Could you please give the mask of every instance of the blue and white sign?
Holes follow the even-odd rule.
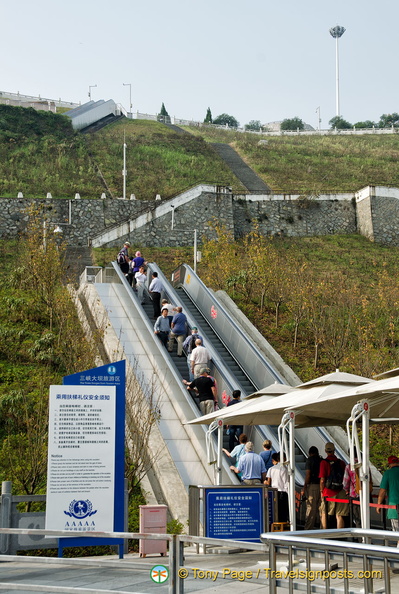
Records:
[[[229,539],[239,540],[253,542],[260,542],[260,535],[264,530],[264,490],[260,488],[243,489],[243,488],[220,489],[216,486],[215,488],[205,488],[205,536],[210,538]]]
[[[95,386],[63,385],[50,387],[48,467],[46,518],[46,529],[66,530],[75,536],[81,536],[90,531],[114,531],[114,498],[116,411],[116,386]]]

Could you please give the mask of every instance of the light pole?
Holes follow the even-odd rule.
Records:
[[[336,25],[335,27],[328,29],[331,35],[336,41],[336,116],[340,118],[340,111],[339,90],[339,63],[338,42],[339,38],[343,35],[346,30],[343,26]]]
[[[127,148],[125,136],[125,132],[124,130],[124,135],[123,154],[123,169],[122,173],[123,177],[123,199],[126,199],[126,179],[127,175],[126,162],[126,148]]]
[[[320,108],[319,106],[316,110],[316,113],[318,113],[318,129],[320,133],[321,127],[321,121]]]
[[[123,83],[123,86],[129,86],[129,94],[130,108],[130,112],[129,112],[131,115],[132,111],[132,107],[131,90],[131,83]]]
[[[89,101],[91,100],[91,90],[92,88],[96,88],[97,86],[97,84],[93,85],[89,85],[89,89],[88,93]]]

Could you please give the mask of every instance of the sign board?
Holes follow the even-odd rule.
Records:
[[[71,531],[73,534],[98,531],[113,531],[114,485],[116,392],[115,386],[50,386],[48,467],[46,517],[46,529]]]
[[[64,522],[68,518],[76,524],[72,527],[85,528],[85,530],[71,530],[71,534],[80,538],[59,539],[59,555],[65,546],[84,546],[102,544],[110,544],[119,545],[122,557],[123,539],[84,538],[84,534],[94,529],[93,521],[98,531],[114,531],[121,532],[125,531],[124,496],[125,408],[126,363],[123,359],[117,362],[73,374],[63,378],[63,387],[55,386],[54,393],[82,394],[84,404],[97,403],[92,413],[90,408],[77,409],[87,424],[86,430],[96,432],[86,434],[85,447],[67,449],[81,453],[70,456],[70,480],[74,482],[74,492],[70,494],[68,507],[62,509]],[[54,415],[50,411],[49,446],[49,459],[55,452],[50,450],[54,436],[52,425],[56,422]],[[54,521],[55,508],[50,507],[46,528]],[[69,424],[69,430],[80,431],[78,421],[75,429]],[[74,416],[66,422],[74,423],[78,416]],[[51,489],[57,489],[53,480]],[[111,397],[101,400],[101,395]],[[86,482],[80,483],[82,477]],[[83,520],[83,525],[78,524]]]
[[[256,487],[245,489],[240,487],[227,489],[215,488],[205,488],[205,536],[210,538],[231,539],[252,542],[260,542],[260,536],[264,531],[264,513],[265,501],[263,488]]]

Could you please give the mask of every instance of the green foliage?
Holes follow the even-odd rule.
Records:
[[[303,120],[298,117],[293,117],[295,118],[288,119],[284,119],[281,124],[280,128],[281,130],[290,131],[303,130],[304,128],[304,124]]]
[[[206,116],[204,120],[204,123],[211,124],[213,123],[212,115],[210,107],[207,108]]]
[[[183,534],[184,532],[184,524],[177,519],[173,519],[168,522],[167,523],[167,533],[170,534]]]
[[[366,120],[366,121],[357,122],[353,125],[357,129],[371,129],[375,127],[378,127],[375,122],[374,122],[370,120]]]
[[[64,283],[62,257],[62,247],[56,245],[54,238],[48,237],[46,249],[43,249],[43,213],[30,213],[29,233],[25,241],[0,241],[0,414],[2,421],[0,428],[0,480],[13,480],[15,493],[31,493],[44,492],[46,483],[47,455],[48,385],[61,383],[61,376],[94,366],[93,349],[88,345],[76,315],[76,311]]]
[[[297,239],[271,239],[263,237],[255,231],[237,243],[224,229],[214,225],[218,238],[206,240],[202,248],[203,257],[199,270],[202,280],[212,288],[226,290],[253,323],[304,382],[336,369],[370,377],[397,366],[397,353],[399,341],[399,289],[396,282],[399,274],[399,248],[385,248],[371,243],[359,236],[338,236]],[[372,462],[381,469],[385,468],[387,456],[399,449],[399,439],[395,429],[393,439],[388,440],[388,428],[374,426],[371,430]]]
[[[378,125],[379,128],[398,127],[399,125],[399,114],[395,112],[391,113],[393,114],[382,114]]]
[[[164,103],[162,103],[161,110],[157,118],[158,121],[166,124],[170,124],[171,123],[171,119],[165,107]]]
[[[252,120],[247,124],[245,126],[245,130],[259,131],[261,130],[261,124],[260,120]]]
[[[120,171],[120,167],[115,165],[121,160],[123,140],[125,133],[127,148],[127,194],[134,193],[138,199],[153,200],[158,192],[165,199],[196,184],[207,182],[233,185],[236,191],[242,191],[243,187],[223,162],[202,138],[189,134],[179,134],[159,123],[139,120],[118,121],[86,139],[91,153],[96,155],[96,160],[114,196],[121,196],[123,181]]]
[[[218,115],[213,121],[213,124],[218,125],[222,125],[227,126],[231,128],[238,128],[239,124],[235,117],[225,113]]]
[[[32,108],[15,107],[7,105],[0,105],[0,141],[16,142],[22,140],[30,138],[35,139],[50,136],[58,140],[62,140],[73,137],[74,133],[70,119],[64,116],[45,111],[39,111]]]
[[[340,116],[334,116],[329,122],[331,129],[338,129],[336,130],[344,129],[348,129],[352,128],[352,124],[351,124]]]

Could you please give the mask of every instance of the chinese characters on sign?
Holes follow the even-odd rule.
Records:
[[[221,490],[210,488],[205,490],[206,512],[206,536],[212,538],[223,538],[247,541],[260,541],[259,535],[264,531],[264,514],[263,493],[262,489],[225,489]]]
[[[66,530],[76,533],[113,530],[114,486],[115,442],[115,424],[116,388],[112,386],[64,386],[50,386],[49,442],[46,528]]]

